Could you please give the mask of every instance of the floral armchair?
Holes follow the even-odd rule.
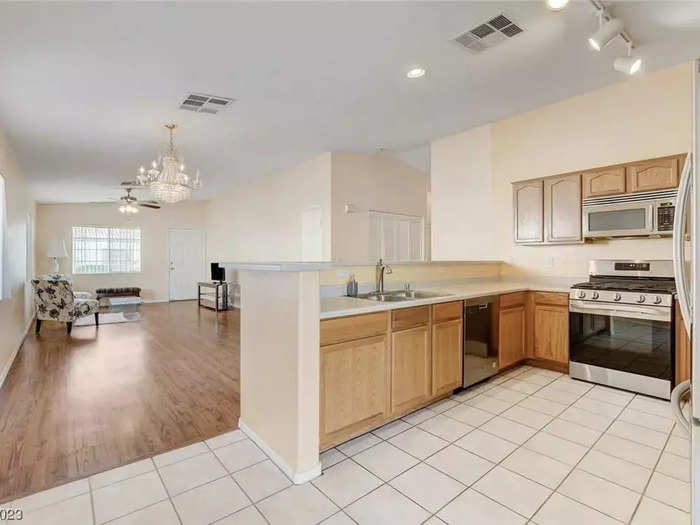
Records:
[[[74,294],[71,281],[64,277],[56,275],[57,276],[42,276],[31,281],[34,289],[37,319],[36,320],[36,333],[40,333],[41,321],[48,320],[63,322],[67,323],[67,333],[71,333],[73,321],[79,318],[94,314],[96,326],[99,326],[99,302],[95,299],[83,298],[84,294],[78,293]]]

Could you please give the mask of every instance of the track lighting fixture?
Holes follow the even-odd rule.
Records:
[[[601,24],[597,32],[589,38],[588,41],[590,45],[594,50],[599,51],[612,40],[623,32],[624,28],[621,20],[616,18],[612,18],[606,21],[601,14]]]
[[[640,70],[643,62],[641,58],[632,56],[632,44],[630,41],[627,46],[627,56],[616,58],[614,62],[614,69],[619,72],[629,75],[633,75]]]

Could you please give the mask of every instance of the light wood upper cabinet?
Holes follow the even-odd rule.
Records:
[[[626,183],[628,192],[639,192],[673,188],[678,186],[679,182],[679,160],[678,156],[673,156],[635,163],[627,165],[626,172]]]
[[[320,347],[320,447],[324,449],[383,423],[387,408],[387,376],[388,354],[387,335],[383,335]]]
[[[514,241],[517,243],[535,243],[542,242],[544,238],[543,223],[543,180],[536,180],[517,183],[513,184],[513,207],[514,229]]]
[[[583,193],[583,198],[588,198],[605,196],[625,193],[626,189],[626,173],[625,166],[613,166],[613,167],[594,170],[583,173],[582,177]]]
[[[460,318],[433,325],[432,332],[432,396],[448,393],[462,385],[462,319]]]
[[[567,243],[583,241],[582,232],[581,174],[572,174],[548,178],[544,180],[545,241],[549,243]]]
[[[431,396],[431,356],[429,330],[427,325],[392,333],[391,362],[391,413],[394,414],[406,412],[427,402]]]
[[[498,325],[499,329],[498,336],[499,345],[498,349],[499,363],[499,368],[503,368],[523,359],[525,355],[526,311],[525,302],[526,298],[526,294],[522,292],[508,294],[500,296],[499,301],[499,321]]]

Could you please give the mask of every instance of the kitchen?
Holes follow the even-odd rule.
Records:
[[[587,447],[575,461],[565,454],[556,460],[569,465],[561,479],[544,485],[568,498],[563,506],[574,513],[574,501],[623,522],[660,512],[672,523],[686,521],[690,510],[690,479],[682,443],[688,436],[671,418],[671,389],[689,376],[690,350],[679,305],[672,301],[677,269],[673,264],[673,232],[679,215],[669,211],[686,188],[690,167],[693,64],[685,64],[639,82],[617,85],[432,142],[430,162],[430,263],[358,265],[323,262],[228,265],[239,270],[242,289],[242,429],[297,483],[309,481],[332,492],[332,472],[341,477],[347,456],[370,465],[369,451],[395,453],[390,445],[424,461],[454,439],[482,459],[500,462],[510,453],[556,455],[560,445]],[[531,486],[534,507],[511,501],[488,483],[488,476],[474,488],[526,518],[541,517],[555,502]],[[619,129],[598,128],[597,118],[588,108],[608,107]],[[675,115],[652,141],[645,130],[665,114]],[[263,368],[277,387],[273,396],[265,383],[244,381]],[[262,331],[263,318],[287,318],[284,328],[271,333]],[[512,466],[526,478],[542,484],[546,476]],[[473,356],[485,357],[485,371],[474,373]],[[619,446],[633,449],[638,456],[616,458]],[[348,297],[348,281],[359,280],[357,297]],[[345,215],[363,208],[343,198]],[[575,117],[580,126],[562,130],[560,123]],[[268,363],[282,359],[286,366],[271,370]],[[560,143],[570,155],[551,155]],[[509,484],[502,471],[491,482]],[[615,502],[600,497],[600,491],[613,493]],[[476,178],[483,191],[469,191]],[[273,421],[263,415],[284,413]],[[483,169],[493,174],[485,182]]]

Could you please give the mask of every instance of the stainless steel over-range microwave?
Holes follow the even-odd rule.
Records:
[[[583,231],[586,238],[636,237],[643,236],[670,236],[673,232],[674,215],[677,189],[603,197],[583,199]]]

